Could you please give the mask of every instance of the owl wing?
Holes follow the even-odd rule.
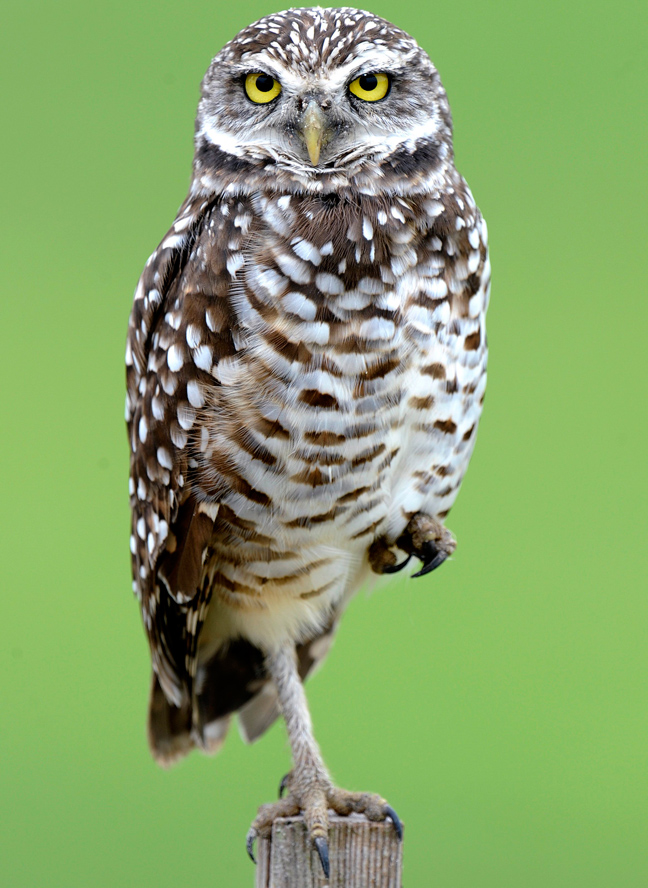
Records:
[[[139,600],[149,642],[154,670],[165,697],[178,708],[188,705],[195,664],[197,640],[208,597],[203,566],[218,506],[212,502],[199,502],[189,482],[200,442],[199,412],[208,398],[217,397],[218,384],[212,374],[222,356],[235,353],[227,298],[232,278],[226,266],[231,221],[220,210],[218,203],[189,197],[180,209],[171,229],[148,261],[137,286],[129,324],[126,354],[127,374],[126,415],[130,445],[130,501],[132,513],[131,547],[134,590]]]

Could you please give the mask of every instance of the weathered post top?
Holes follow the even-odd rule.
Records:
[[[392,822],[371,822],[361,815],[353,814],[344,818],[330,812],[329,844],[330,862],[330,880],[326,880],[316,851],[312,848],[302,817],[281,818],[274,822],[271,837],[258,839],[258,862],[255,888],[379,888],[401,888],[403,842],[399,841]]]

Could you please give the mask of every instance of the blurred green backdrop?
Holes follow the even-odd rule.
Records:
[[[439,67],[454,109],[457,159],[490,225],[494,276],[489,322],[490,384],[476,455],[449,524],[461,543],[455,559],[425,581],[396,580],[353,602],[326,668],[309,685],[317,737],[340,785],[383,792],[406,821],[405,885],[447,888],[633,888],[647,885],[646,654],[646,162],[647,6],[638,0],[577,2],[374,2],[372,9],[414,34]],[[272,799],[290,760],[282,724],[250,749],[232,732],[223,753],[213,761],[195,754],[173,772],[162,772],[150,759],[143,734],[150,665],[138,612],[130,591],[122,361],[127,317],[139,270],[170,224],[188,186],[198,85],[212,55],[244,25],[278,7],[267,2],[60,2],[8,4],[2,13],[2,300],[2,533],[0,765],[0,879],[5,886],[253,886],[242,840],[258,803]]]

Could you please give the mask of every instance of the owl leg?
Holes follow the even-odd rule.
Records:
[[[267,668],[277,688],[280,706],[285,720],[293,759],[293,769],[282,781],[281,790],[287,790],[286,797],[275,803],[261,806],[247,836],[247,849],[253,860],[252,848],[258,835],[269,836],[276,818],[296,815],[302,812],[311,840],[319,855],[325,875],[329,877],[328,838],[328,808],[346,816],[353,812],[364,813],[368,819],[378,821],[392,819],[400,837],[402,828],[395,813],[380,796],[368,793],[349,793],[334,786],[323,761],[313,730],[303,686],[298,672],[294,647],[287,646],[267,657]]]
[[[380,538],[373,543],[369,551],[369,560],[373,571],[377,573],[394,573],[405,567],[413,555],[422,562],[422,568],[411,576],[414,578],[423,576],[441,565],[456,549],[456,541],[450,531],[439,521],[423,513],[417,513],[410,521],[404,531],[394,544],[408,556],[398,564],[392,547],[385,538]]]

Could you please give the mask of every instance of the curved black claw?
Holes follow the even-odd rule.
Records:
[[[279,799],[281,799],[289,783],[291,776],[291,772],[288,772],[281,780],[279,786],[278,795]]]
[[[412,575],[413,579],[424,575],[432,571],[441,565],[447,559],[447,553],[440,551],[432,541],[427,541],[420,551],[416,553],[417,557],[422,561],[423,565],[421,569]]]
[[[383,566],[382,572],[386,574],[392,574],[397,572],[403,569],[409,562],[411,558],[411,553],[406,559],[399,564],[395,564],[390,566]]]
[[[318,854],[326,879],[328,880],[330,877],[329,849],[327,840],[323,837],[318,837],[314,839],[314,844]]]
[[[246,847],[247,853],[250,858],[255,865],[257,863],[256,859],[254,855],[254,843],[257,836],[257,831],[252,827],[248,832],[246,839]]]
[[[386,804],[384,808],[385,817],[391,820],[393,824],[399,841],[402,841],[403,835],[403,828],[400,819],[392,807]]]

